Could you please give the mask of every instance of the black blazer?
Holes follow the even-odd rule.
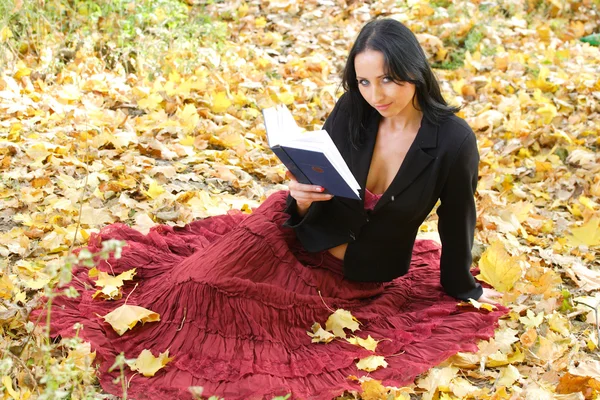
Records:
[[[348,242],[344,263],[344,276],[351,280],[373,282],[389,281],[406,273],[410,265],[413,246],[419,227],[440,198],[438,229],[442,243],[441,266],[441,284],[447,293],[459,299],[479,299],[483,290],[469,272],[472,261],[471,250],[473,242],[476,217],[474,194],[477,185],[479,156],[475,135],[466,122],[457,116],[451,116],[437,127],[423,118],[420,128],[397,174],[372,211],[364,211],[364,192],[381,116],[378,112],[373,112],[366,123],[366,142],[357,150],[349,142],[347,96],[342,96],[325,123],[324,128],[330,135],[361,187],[361,200],[333,197],[330,201],[312,203],[304,217],[299,216],[295,199],[288,195],[286,212],[291,216],[283,225],[293,228],[299,240],[308,252],[318,252]]]

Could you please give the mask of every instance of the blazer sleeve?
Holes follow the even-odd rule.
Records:
[[[450,295],[461,300],[479,299],[483,292],[481,285],[475,281],[470,271],[472,260],[471,248],[473,244],[476,221],[476,209],[474,197],[478,179],[478,173],[479,155],[475,135],[471,130],[460,147],[457,155],[451,167],[440,196],[441,204],[436,211],[439,217],[438,228],[442,245],[442,250],[440,263],[441,269],[441,284],[446,292]]]
[[[284,222],[283,226],[292,228],[296,228],[308,223],[315,218],[318,214],[323,202],[313,202],[304,216],[300,216],[297,209],[297,201],[288,193],[286,204],[285,212],[290,215],[290,218]],[[336,120],[342,107],[343,101],[346,95],[344,93],[337,102],[334,108],[326,120],[322,129],[328,132],[330,136],[332,135],[336,121],[339,123],[341,122]]]

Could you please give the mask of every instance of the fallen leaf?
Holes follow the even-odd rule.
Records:
[[[160,353],[158,357],[155,357],[150,350],[144,349],[139,355],[136,360],[130,363],[129,365],[132,370],[140,372],[143,376],[150,377],[154,376],[156,372],[165,366],[169,362],[173,359],[168,357],[169,350],[167,350],[163,353]]]
[[[600,271],[593,270],[579,263],[575,263],[569,267],[565,267],[565,272],[579,287],[588,292],[594,290],[600,289]]]
[[[319,323],[314,323],[311,328],[312,332],[308,331],[307,330],[307,334],[312,338],[311,343],[328,343],[332,341],[335,337],[333,334],[323,329]]]
[[[489,311],[493,311],[497,308],[496,306],[488,303],[482,302],[478,302],[478,301],[471,298],[470,298],[468,302],[462,302],[458,303],[458,306],[466,307],[471,306],[475,307],[477,309],[481,309]]]
[[[388,365],[383,356],[372,355],[361,359],[356,363],[358,369],[370,372],[374,371],[381,367],[385,369]]]
[[[535,328],[539,326],[543,321],[544,317],[544,314],[545,313],[541,312],[536,315],[532,310],[527,310],[526,315],[527,316],[521,317],[520,316],[519,321],[527,328]]]
[[[507,365],[505,368],[501,369],[500,375],[496,383],[497,385],[501,385],[507,387],[511,387],[521,376],[521,375],[517,368],[512,365]]]
[[[160,321],[160,317],[159,314],[145,308],[133,305],[124,304],[102,317],[105,321],[109,323],[117,333],[121,336],[129,329],[132,329],[138,322],[142,323]]]
[[[346,333],[344,332],[344,328],[350,329],[353,332],[359,329],[359,322],[349,311],[341,309],[337,309],[333,314],[331,314],[326,322],[326,330],[332,332],[337,337],[346,339]]]
[[[480,273],[477,278],[491,285],[501,292],[508,292],[513,286],[522,276],[522,270],[519,261],[519,257],[513,257],[508,254],[501,242],[496,241],[489,247],[483,253],[479,262]]]
[[[348,339],[346,339],[349,343],[360,346],[366,349],[371,351],[375,351],[376,347],[377,347],[378,341],[374,339],[369,335],[366,339],[359,338],[361,337],[354,336]]]
[[[590,247],[596,246],[600,246],[600,217],[592,217],[585,223],[579,227],[575,227],[571,228],[571,234],[573,235],[568,235],[567,238],[571,244],[575,246],[584,245]]]
[[[95,283],[98,286],[103,288],[95,292],[92,297],[94,298],[100,295],[111,300],[120,298],[122,295],[121,288],[123,285],[125,280],[132,280],[135,274],[136,269],[134,268],[120,274],[117,276],[113,276],[103,271],[90,271],[88,275],[92,274],[99,277]]]
[[[388,390],[382,385],[381,381],[371,379],[362,382],[361,385],[362,392],[361,393],[361,398],[364,400],[379,400],[387,397]]]

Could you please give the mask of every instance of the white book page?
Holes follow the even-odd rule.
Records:
[[[263,113],[269,146],[272,147],[278,145],[291,147],[305,150],[323,153],[332,165],[358,196],[359,185],[328,133],[323,130],[302,132],[296,123],[290,111],[286,106],[280,105],[280,106],[264,109]]]

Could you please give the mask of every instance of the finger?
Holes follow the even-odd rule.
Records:
[[[293,174],[290,172],[292,171],[286,170],[286,176],[292,181],[297,182],[297,180]]]
[[[326,190],[322,187],[317,185],[311,185],[298,183],[297,181],[293,181],[288,184],[288,187],[292,190],[301,192],[314,193],[314,192],[318,193],[322,193]]]
[[[305,193],[291,193],[293,198],[295,198],[297,202],[304,202],[321,201],[325,201],[329,200],[334,196],[330,194]]]

